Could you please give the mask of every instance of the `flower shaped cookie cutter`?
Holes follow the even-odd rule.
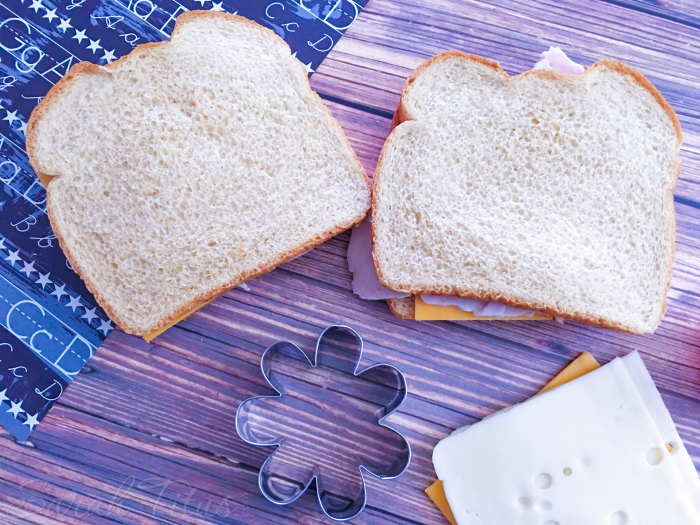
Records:
[[[261,358],[261,368],[264,376],[277,395],[250,397],[240,405],[236,414],[236,430],[242,439],[252,445],[278,447],[262,465],[259,475],[259,489],[269,501],[281,505],[290,504],[300,497],[315,479],[319,503],[326,516],[337,521],[351,520],[364,509],[366,502],[365,472],[381,479],[394,479],[408,468],[411,457],[410,445],[404,436],[384,423],[384,419],[396,410],[407,397],[406,377],[396,368],[386,364],[378,364],[358,372],[363,346],[362,339],[356,331],[344,325],[332,325],[324,330],[318,339],[313,360],[295,344],[283,340],[268,347]]]

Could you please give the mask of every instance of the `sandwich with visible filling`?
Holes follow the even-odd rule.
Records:
[[[348,256],[356,294],[369,299],[387,299],[397,316],[420,319],[568,319],[632,333],[653,333],[664,315],[675,251],[675,221],[672,191],[680,172],[681,127],[674,111],[644,75],[616,60],[601,60],[586,68],[571,61],[560,49],[550,48],[532,70],[511,78],[495,61],[455,51],[438,54],[419,67],[407,80],[394,121],[394,127],[383,148],[375,174],[371,220],[355,228]]]
[[[634,352],[600,367],[590,354],[583,354],[532,399],[493,414],[470,426],[459,428],[438,443],[433,452],[433,462],[439,481],[425,490],[453,525],[551,525],[572,523],[622,525],[700,525],[700,481],[692,460],[656,387],[639,354]]]

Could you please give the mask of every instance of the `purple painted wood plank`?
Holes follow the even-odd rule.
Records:
[[[368,93],[355,87],[375,87],[377,100],[383,103],[382,108],[392,112],[398,100],[386,96],[383,91],[399,92],[407,72],[419,62],[440,51],[451,49],[459,49],[500,60],[505,70],[514,75],[531,68],[539,53],[550,45],[560,45],[575,59],[589,65],[599,58],[613,57],[620,59],[647,74],[682,116],[698,117],[698,107],[692,101],[698,98],[698,83],[692,72],[697,65],[697,58],[700,47],[700,31],[660,19],[653,16],[600,2],[589,2],[583,10],[575,0],[560,2],[540,0],[516,4],[509,1],[482,3],[456,3],[448,0],[431,2],[397,1],[375,0],[339,45],[334,55],[319,68],[320,75],[312,81],[318,90],[328,91],[325,82],[343,80],[345,96],[354,100],[353,93],[365,100]],[[371,35],[372,45],[379,45],[391,53],[410,56],[393,62],[404,68],[403,76],[396,66],[382,67],[382,54],[367,52],[367,34]],[[682,123],[696,130],[697,122],[686,117]],[[407,13],[411,13],[411,23],[406,25]],[[404,31],[396,31],[396,25],[401,25]]]
[[[620,6],[643,13],[652,15],[667,20],[691,27],[695,29],[700,29],[700,7],[697,2],[690,0],[601,0],[611,4]]]

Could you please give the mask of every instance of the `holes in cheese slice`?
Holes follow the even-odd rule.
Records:
[[[521,510],[527,510],[531,508],[533,504],[531,499],[527,497],[520,497],[518,501],[518,505]]]
[[[553,507],[553,504],[549,501],[545,500],[540,502],[536,505],[536,510],[541,513],[543,513],[551,511]]]
[[[623,511],[616,511],[610,515],[609,520],[609,525],[628,525],[629,521],[628,515]]]
[[[654,447],[649,449],[646,453],[646,460],[650,465],[655,466],[660,464],[663,460],[663,452],[660,448]]]
[[[540,394],[569,382],[597,369],[601,366],[589,352],[583,352],[563,370],[541,389],[537,394]],[[457,525],[456,521],[448,503],[441,480],[437,480],[429,487],[425,491],[433,502],[452,525]],[[518,500],[518,504],[521,509],[526,510],[532,507],[532,502],[528,497],[523,497]],[[566,477],[572,474],[572,469],[567,467],[563,472]]]
[[[458,523],[473,523],[466,518],[465,508],[478,515],[484,524],[541,525],[549,518],[566,525],[572,523],[608,524],[613,512],[625,512],[632,523],[654,525],[664,523],[700,524],[700,484],[695,467],[679,436],[657,389],[639,354],[634,352],[555,390],[523,402],[471,426],[460,429],[441,441],[433,452],[433,463],[438,477],[443,480],[447,497]],[[548,490],[539,490],[533,482],[539,473],[549,473],[554,481]],[[534,502],[533,511],[523,513],[513,505],[522,496],[529,496]],[[537,513],[538,503],[545,499],[554,503],[551,513]],[[677,442],[679,451],[674,455],[669,454],[665,447],[668,442]],[[563,469],[568,467],[577,472],[575,476],[563,477]]]
[[[547,473],[539,473],[535,478],[533,484],[539,489],[544,490],[549,488],[552,484],[553,480],[551,475]]]

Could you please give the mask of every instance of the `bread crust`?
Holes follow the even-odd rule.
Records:
[[[66,257],[74,271],[82,278],[89,290],[106,313],[123,331],[135,335],[143,336],[157,331],[201,304],[212,300],[235,286],[265,273],[361,222],[369,211],[369,207],[360,215],[320,234],[311,240],[281,254],[269,263],[247,272],[234,276],[221,286],[214,287],[196,296],[187,303],[173,310],[154,324],[143,328],[139,328],[129,325],[109,303],[80,261],[69,249],[65,240],[67,233],[61,230],[51,203],[51,180],[62,174],[42,172],[35,150],[37,124],[46,114],[51,106],[70,90],[82,75],[113,74],[110,70],[127,61],[133,56],[167,45],[170,41],[140,44],[132,52],[105,66],[99,66],[86,61],[75,64],[61,80],[53,86],[44,98],[34,109],[28,121],[26,137],[26,147],[30,163],[35,171],[43,177],[50,179],[47,189],[47,212],[53,231]],[[195,20],[208,19],[218,19],[247,25],[261,32],[267,37],[277,40],[289,49],[288,45],[272,31],[244,17],[224,12],[198,11],[186,11],[177,18],[170,40],[176,36],[185,24]],[[342,129],[322,100],[311,88],[305,69],[298,60],[294,60],[295,67],[302,71],[307,79],[306,85],[320,108],[329,116],[335,129],[344,140],[353,157],[358,173],[362,174],[369,194],[371,190],[371,184],[356,154],[346,138]]]
[[[415,296],[410,296],[405,298],[391,298],[386,300],[387,304],[389,305],[390,309],[395,316],[401,319],[408,320],[415,320]]]
[[[372,212],[376,211],[378,191],[376,191],[382,179],[385,154],[394,139],[394,129],[404,122],[415,120],[410,114],[406,104],[408,92],[416,78],[432,66],[453,59],[474,61],[492,68],[509,82],[516,82],[529,76],[538,76],[542,78],[576,80],[582,79],[592,71],[598,69],[607,69],[629,76],[638,84],[650,93],[670,119],[676,135],[676,149],[677,167],[671,184],[666,189],[665,205],[668,209],[671,223],[666,240],[671,248],[666,260],[665,273],[666,289],[659,318],[655,321],[653,330],[641,331],[605,318],[588,315],[570,310],[554,308],[552,305],[523,299],[514,295],[501,294],[494,291],[485,290],[479,293],[451,286],[439,287],[404,286],[392,287],[385,279],[381,272],[373,248],[373,259],[378,279],[384,286],[399,292],[418,294],[451,295],[471,299],[499,302],[512,307],[538,311],[545,314],[604,328],[622,332],[642,334],[652,332],[658,327],[667,309],[667,296],[670,289],[675,253],[675,233],[676,227],[673,191],[679,177],[681,166],[679,153],[683,138],[680,122],[675,112],[662,95],[643,74],[617,60],[611,59],[603,59],[596,62],[581,75],[563,74],[553,69],[530,70],[511,78],[496,61],[460,51],[454,50],[437,54],[420,65],[409,75],[402,91],[399,106],[394,115],[391,131],[382,149],[374,175],[374,189],[372,197]],[[372,245],[376,245],[376,232],[374,222],[372,228]],[[403,317],[389,302],[389,306],[398,317]]]

